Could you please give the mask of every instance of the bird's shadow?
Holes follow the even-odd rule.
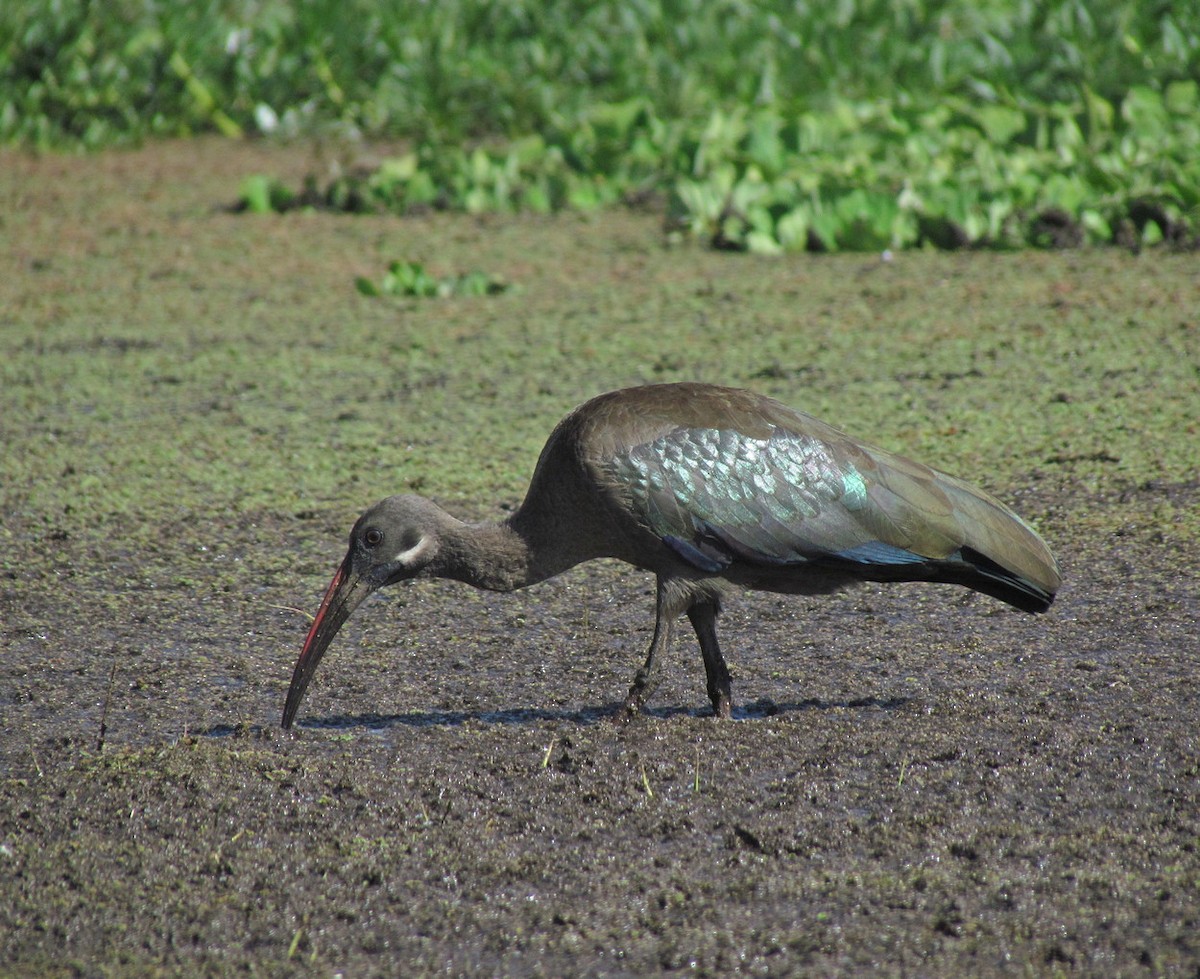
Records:
[[[294,727],[312,730],[384,729],[394,727],[454,727],[473,722],[488,725],[526,725],[537,722],[556,721],[585,726],[637,719],[628,715],[623,701],[607,705],[569,710],[522,708],[503,710],[438,711],[418,711],[387,715],[377,713],[337,714],[297,721]],[[784,702],[762,699],[732,708],[733,720],[752,720],[790,713],[839,709],[864,709],[897,710],[912,702],[910,697],[875,698],[870,697],[842,700],[807,699],[802,701]],[[681,717],[712,717],[712,709],[705,707],[692,708],[672,706],[645,709],[641,712],[657,719]],[[215,728],[213,734],[221,733]]]

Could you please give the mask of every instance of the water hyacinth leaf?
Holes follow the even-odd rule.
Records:
[[[535,213],[542,214],[548,214],[553,210],[552,197],[545,181],[538,181],[525,186],[522,196],[522,203],[525,208]]]
[[[244,179],[240,188],[239,203],[241,209],[258,214],[279,213],[294,205],[297,196],[280,181],[273,177],[256,173]]]
[[[675,224],[689,229],[694,235],[701,236],[712,234],[725,205],[728,194],[710,182],[681,179],[674,184],[672,198],[672,217]]]
[[[256,174],[245,178],[242,183],[240,193],[240,200],[245,209],[252,213],[260,214],[271,213],[274,209],[271,203],[271,178],[260,174]]]
[[[1085,208],[1080,215],[1080,222],[1094,241],[1105,242],[1112,239],[1113,233],[1111,225],[1099,211],[1091,208]]]
[[[407,183],[414,179],[420,168],[418,153],[410,152],[397,156],[388,158],[382,161],[375,173],[375,178],[380,184],[397,183]]]
[[[1200,114],[1200,84],[1192,79],[1174,81],[1167,85],[1165,92],[1165,107],[1172,116],[1181,116],[1195,118]]]
[[[811,211],[811,230],[821,251],[833,252],[838,250],[841,228],[841,220],[837,212],[832,208],[819,204]]]
[[[1089,138],[1095,140],[1103,134],[1109,134],[1113,129],[1115,117],[1115,110],[1112,103],[1097,93],[1089,86],[1084,86],[1083,91],[1087,113],[1089,133]]]
[[[1059,208],[1071,214],[1078,214],[1089,195],[1089,190],[1077,174],[1056,173],[1050,176],[1044,183],[1040,202],[1042,206]]]
[[[1170,114],[1161,94],[1145,86],[1133,86],[1126,95],[1122,103],[1121,114],[1133,132],[1142,137],[1157,138],[1162,137],[1169,127]]]
[[[1001,105],[986,105],[977,110],[976,117],[984,133],[993,144],[1002,146],[1025,131],[1027,124],[1025,114],[1018,109]]]
[[[776,234],[780,247],[786,252],[799,252],[807,249],[810,224],[807,208],[803,205],[798,205],[780,217],[776,223]]]
[[[405,205],[409,207],[434,204],[439,198],[439,189],[432,175],[422,169],[416,171],[408,181],[404,188],[403,198]]]
[[[1002,246],[1011,242],[1015,242],[1016,238],[1009,233],[1008,224],[1015,211],[1012,199],[1006,195],[989,200],[986,207],[988,234],[988,240],[998,246]]]
[[[773,256],[783,254],[784,249],[774,234],[767,231],[751,230],[745,237],[747,251],[755,254]]]
[[[787,160],[786,152],[781,136],[781,121],[777,115],[766,113],[758,113],[751,122],[745,142],[745,154],[751,164],[770,176],[778,175],[784,170]]]
[[[476,271],[457,276],[453,275],[439,278],[427,272],[421,263],[396,260],[390,263],[380,283],[375,283],[364,277],[358,277],[355,281],[356,288],[362,295],[372,297],[386,296],[427,298],[438,297],[444,298],[454,296],[469,297],[499,294],[510,289],[509,284],[500,277]]]

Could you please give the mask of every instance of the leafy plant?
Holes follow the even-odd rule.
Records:
[[[259,214],[285,211],[294,206],[298,196],[279,180],[268,175],[258,174],[247,177],[242,183],[238,205],[239,209]]]
[[[364,277],[358,277],[355,281],[357,291],[366,296],[390,296],[437,297],[442,298],[454,296],[464,297],[492,295],[507,291],[511,286],[500,277],[475,271],[456,276],[438,278],[428,273],[420,263],[393,261],[379,283]]]
[[[667,201],[672,235],[696,235],[720,247],[766,252],[936,245],[1010,247],[1077,239],[1191,242],[1200,223],[1200,6],[1058,0],[1035,4],[1010,0],[861,0],[842,4],[747,5],[734,0],[644,0],[638,3],[426,2],[183,0],[17,0],[0,5],[0,141],[41,147],[100,146],[152,136],[198,132],[403,138],[411,148],[370,175],[353,174],[294,190],[248,180],[242,199],[247,210],[316,206],[353,211],[451,208],[469,211],[588,209],[623,201]],[[1050,217],[1067,222],[1067,236],[1046,233]]]

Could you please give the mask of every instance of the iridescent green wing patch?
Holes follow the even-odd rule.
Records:
[[[866,477],[848,460],[839,459],[832,447],[815,438],[776,429],[768,438],[753,438],[732,430],[688,428],[674,430],[611,459],[609,474],[624,487],[632,507],[645,525],[689,562],[705,571],[718,572],[735,560],[769,564],[789,564],[836,556],[848,560],[883,561],[920,560],[914,555],[876,540],[861,518],[871,506]]]

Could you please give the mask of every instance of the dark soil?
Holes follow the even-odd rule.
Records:
[[[737,705],[732,722],[710,718],[698,650],[681,641],[648,713],[623,726],[610,721],[651,638],[653,582],[626,568],[598,562],[517,595],[491,595],[443,581],[394,588],[364,606],[334,643],[289,735],[276,726],[296,653],[322,586],[334,569],[356,509],[412,478],[375,473],[368,488],[289,451],[291,431],[310,433],[341,412],[337,451],[367,473],[376,443],[354,427],[374,403],[343,392],[314,406],[281,385],[282,421],[254,398],[278,381],[261,372],[254,388],[213,383],[183,411],[159,403],[193,382],[186,362],[138,369],[132,401],[81,407],[56,362],[157,356],[169,325],[182,322],[196,351],[217,330],[219,348],[248,359],[274,322],[253,317],[263,294],[279,318],[319,323],[339,303],[366,321],[382,307],[354,304],[352,275],[335,297],[286,292],[314,248],[338,266],[340,235],[369,240],[381,227],[323,215],[297,231],[314,237],[262,284],[244,254],[209,261],[243,220],[222,212],[246,168],[300,166],[287,152],[200,142],[86,160],[7,158],[5,236],[21,243],[7,276],[4,498],[0,582],[0,973],[11,975],[575,974],[1200,975],[1200,587],[1195,563],[1200,485],[1179,460],[1198,445],[1154,447],[1154,471],[1116,471],[1145,448],[1140,381],[1122,373],[1124,414],[1093,440],[1043,433],[1029,465],[938,427],[954,454],[999,466],[996,490],[1036,523],[1059,554],[1066,584],[1047,616],[1029,616],[950,586],[868,586],[825,599],[732,595],[722,623]],[[446,475],[444,485],[498,490],[458,509],[471,517],[498,516],[556,418],[534,394],[492,431],[505,468]],[[1173,278],[1145,307],[1177,304],[1140,339],[1147,352],[1169,339],[1193,381],[1198,351],[1195,270],[1100,256],[1079,259]],[[1082,355],[1058,379],[1056,362],[1008,378],[1014,397],[1081,413],[1078,432],[1112,422],[1068,379],[1120,368]],[[918,363],[886,368],[898,406],[930,387],[947,412],[994,376],[992,368]],[[1137,316],[1144,285],[1126,297],[1078,288],[1080,272],[1037,264],[1004,272],[1069,305],[1102,295],[1107,325]],[[571,260],[594,248],[589,277],[620,282],[610,236],[655,238],[653,221],[616,216],[551,246]],[[129,235],[176,270],[124,283],[118,261],[94,289],[72,289],[73,276],[106,260],[112,236]],[[521,261],[495,270],[524,285],[525,319],[572,314],[569,268],[557,279]],[[277,507],[258,501],[254,462],[222,465],[246,441],[262,464],[295,472]],[[718,378],[796,394],[797,375],[785,350],[778,371]],[[822,267],[847,283],[849,316],[865,301],[855,258]],[[1162,410],[1195,414],[1195,390],[1158,379]],[[188,426],[174,457],[157,443],[163,417]],[[456,367],[429,363],[427,393],[456,385]],[[214,475],[204,502],[186,479],[195,458]],[[680,278],[727,256],[674,255]],[[249,233],[268,255],[283,233],[269,224]],[[543,384],[569,403],[601,389],[561,392],[569,376]],[[489,403],[486,389],[462,387],[459,404]],[[460,315],[504,318],[484,298]],[[133,307],[157,309],[154,329],[135,325]],[[409,444],[438,458],[440,431]],[[411,317],[452,318],[447,307],[412,307]],[[399,445],[423,423],[413,400]],[[446,236],[472,242],[472,225],[450,223]],[[820,398],[850,394],[832,375]],[[90,195],[108,195],[101,217],[90,217]],[[724,285],[697,302],[726,303]]]

